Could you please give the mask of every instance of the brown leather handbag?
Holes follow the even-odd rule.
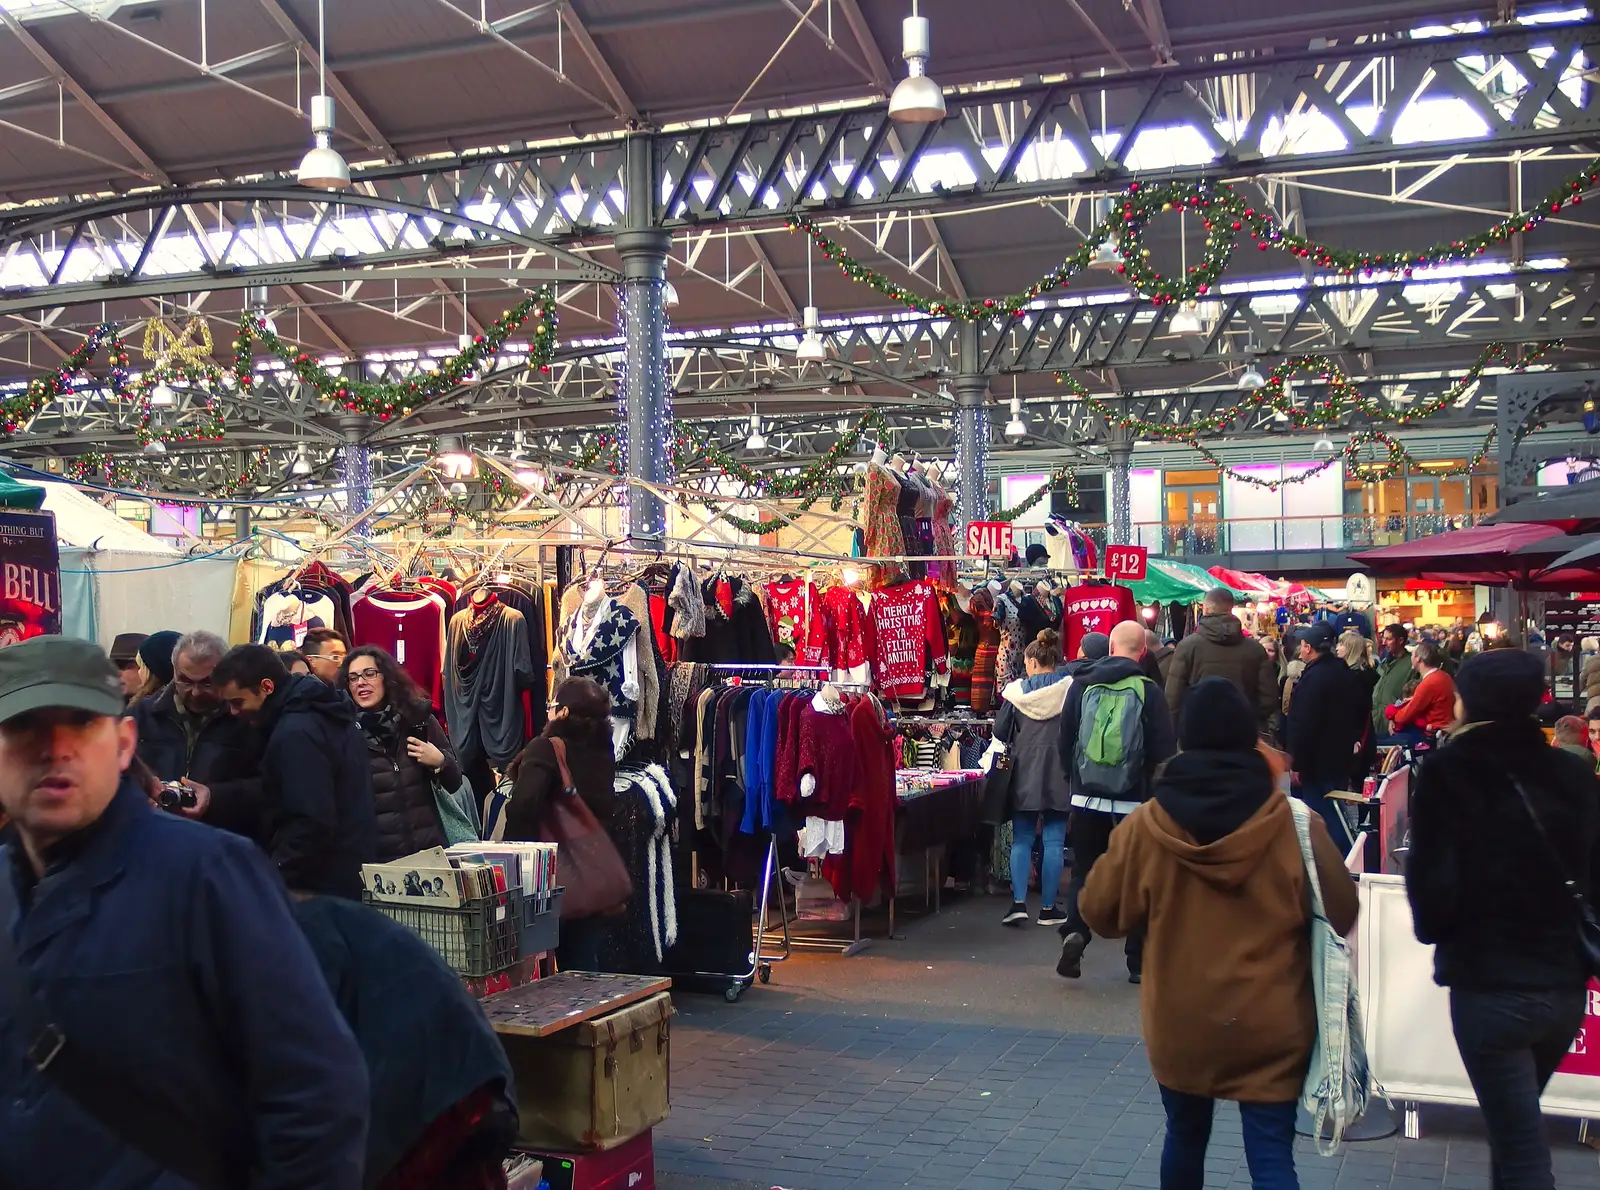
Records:
[[[557,877],[564,890],[560,917],[565,920],[618,912],[625,906],[633,891],[632,879],[621,856],[604,827],[576,790],[567,762],[565,740],[551,736],[550,741],[556,758],[562,787],[545,810],[541,824],[541,837],[558,845]]]

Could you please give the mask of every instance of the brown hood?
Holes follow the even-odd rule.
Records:
[[[1231,614],[1202,615],[1197,622],[1196,630],[1205,640],[1222,645],[1239,645],[1244,639],[1243,629],[1239,620]]]
[[[1156,842],[1197,878],[1216,889],[1239,888],[1253,873],[1286,829],[1292,830],[1292,813],[1285,796],[1274,795],[1237,829],[1210,844],[1198,845],[1158,803],[1147,809],[1149,829]]]

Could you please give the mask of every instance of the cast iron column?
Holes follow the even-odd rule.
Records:
[[[345,512],[347,517],[354,518],[367,510],[373,504],[371,450],[363,441],[371,423],[367,417],[359,415],[347,415],[339,418],[339,427],[346,440],[339,453],[340,482],[345,494]],[[368,537],[370,529],[367,521],[353,531],[357,536]]]
[[[621,329],[624,342],[624,358],[618,389],[624,472],[627,477],[663,486],[670,481],[669,451],[673,432],[666,354],[666,261],[671,245],[671,233],[653,226],[655,172],[650,137],[638,136],[627,141],[625,207],[627,228],[614,238],[624,277],[620,287]],[[662,498],[642,488],[630,485],[627,494],[629,537],[657,541],[666,535],[666,515]]]
[[[1133,440],[1119,434],[1108,443],[1109,456],[1108,483],[1110,506],[1110,531],[1108,540],[1110,544],[1132,544],[1130,473],[1133,450]]]
[[[955,378],[953,385],[956,404],[956,457],[958,484],[957,501],[958,517],[963,527],[969,522],[987,520],[987,461],[990,426],[987,377],[980,375],[962,375]]]

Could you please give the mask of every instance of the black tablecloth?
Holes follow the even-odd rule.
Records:
[[[979,777],[971,780],[940,787],[910,799],[897,799],[896,832],[897,851],[903,854],[944,846],[974,837],[981,823],[985,783],[984,778]]]

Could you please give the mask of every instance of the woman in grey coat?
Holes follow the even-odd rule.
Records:
[[[1071,682],[1068,672],[1058,668],[1062,658],[1059,633],[1046,628],[1027,647],[1024,654],[1026,677],[1007,684],[995,726],[997,738],[1007,742],[1012,764],[1010,792],[1013,833],[1011,869],[1013,902],[1002,923],[1021,926],[1029,917],[1026,901],[1034,839],[1042,820],[1041,909],[1036,922],[1041,925],[1060,925],[1067,917],[1055,904],[1063,870],[1070,797],[1069,783],[1058,756],[1059,720]]]

